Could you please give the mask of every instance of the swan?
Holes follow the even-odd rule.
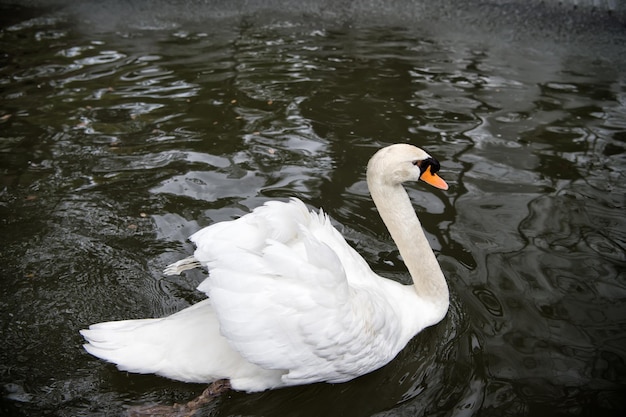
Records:
[[[209,297],[168,317],[98,323],[80,332],[86,341],[84,347],[88,353],[116,365],[120,370],[137,373],[152,373],[176,380],[197,383],[212,383],[225,380],[231,389],[250,392],[317,382],[341,383],[376,370],[391,361],[418,332],[441,321],[448,311],[449,297],[447,283],[402,183],[420,179],[445,191],[449,186],[437,174],[440,164],[422,149],[408,144],[395,144],[378,150],[368,162],[367,183],[373,200],[413,279],[413,285],[404,285],[375,274],[361,256],[348,244],[323,211],[309,211],[301,200],[270,201],[236,220],[217,223],[201,229],[189,238],[197,247],[192,256],[171,264],[163,271],[167,274],[179,274],[185,270],[201,266],[209,269],[209,275],[197,288]]]

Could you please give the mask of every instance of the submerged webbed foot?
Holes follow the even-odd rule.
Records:
[[[163,405],[145,406],[135,406],[128,410],[127,417],[144,417],[148,416],[165,417],[191,417],[204,406],[212,401],[231,388],[230,384],[228,380],[217,380],[210,384],[199,396],[184,404]]]

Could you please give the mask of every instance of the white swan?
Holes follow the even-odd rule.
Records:
[[[88,342],[84,347],[89,353],[115,364],[122,370],[140,373],[153,373],[180,381],[206,383],[227,378],[233,389],[251,392],[286,386],[324,381],[334,383],[347,381],[386,365],[421,330],[442,320],[448,309],[448,288],[443,274],[425,236],[402,182],[421,179],[441,189],[447,189],[447,184],[436,174],[440,164],[422,149],[406,144],[395,144],[380,150],[370,159],[367,170],[367,181],[374,203],[398,247],[415,285],[403,285],[375,274],[353,248],[348,245],[323,212],[309,212],[301,201],[292,198],[289,202],[271,201],[236,220],[214,224],[199,231],[189,238],[198,246],[193,256],[170,265],[165,272],[171,275],[201,265],[209,268],[210,274],[197,288],[209,295],[207,299],[166,318],[118,321],[95,324],[80,332]]]

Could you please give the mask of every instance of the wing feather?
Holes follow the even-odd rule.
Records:
[[[389,336],[396,331],[397,318],[390,316],[393,309],[378,288],[367,287],[380,281],[361,258],[345,241],[323,213],[309,212],[301,201],[294,199],[287,203],[273,201],[236,220],[203,229],[191,237],[197,246],[195,257],[209,268],[211,274],[197,287],[210,297],[219,321],[221,333],[245,359],[263,368],[286,371],[283,380],[287,383],[303,383],[317,381],[341,382],[377,368],[395,356],[397,348],[389,346]]]

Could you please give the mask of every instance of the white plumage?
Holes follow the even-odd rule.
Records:
[[[401,182],[422,179],[440,188],[448,188],[436,174],[438,163],[421,149],[400,143],[378,151],[368,164],[368,184],[373,198],[413,277],[414,285],[406,286],[376,275],[333,226],[325,213],[309,211],[300,200],[292,199],[287,202],[271,201],[237,220],[214,224],[199,231],[190,238],[197,248],[193,256],[170,265],[164,272],[174,274],[201,265],[209,269],[209,276],[197,287],[209,298],[168,317],[100,323],[80,332],[88,342],[84,348],[95,356],[116,364],[119,369],[139,373],[152,373],[187,382],[209,382],[228,378],[233,389],[251,391],[316,382],[343,382],[372,371],[388,363],[420,330],[441,320],[448,308],[448,292],[445,280]]]

